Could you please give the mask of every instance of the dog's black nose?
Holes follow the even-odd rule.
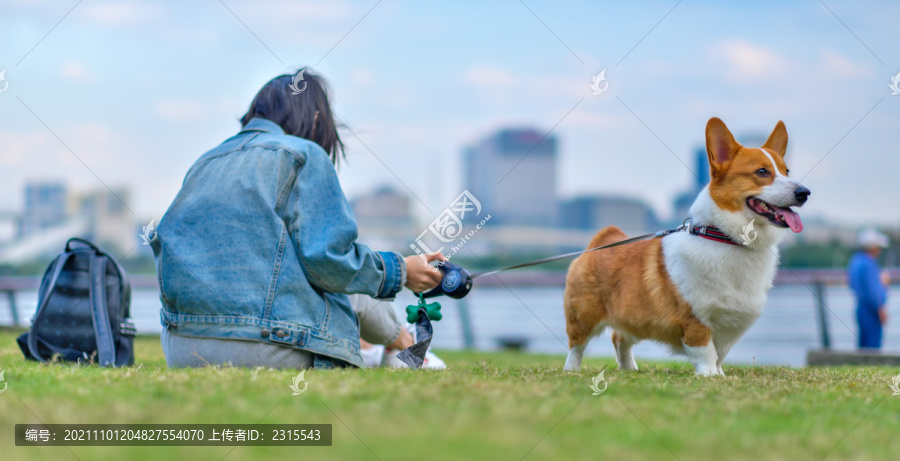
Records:
[[[804,204],[807,200],[809,195],[811,195],[811,191],[807,188],[801,185],[795,189],[794,193],[795,197],[800,204]]]

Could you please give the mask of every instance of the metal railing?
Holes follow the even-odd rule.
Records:
[[[810,292],[814,299],[820,341],[822,349],[830,349],[832,345],[828,315],[826,288],[830,287],[847,285],[847,271],[843,269],[802,269],[780,268],[773,282],[775,286],[796,285],[805,286]],[[502,280],[492,277],[477,280],[480,286],[530,286],[534,287],[549,286],[565,286],[566,274],[561,272],[548,273],[534,272],[510,272],[504,274]],[[459,304],[465,345],[468,349],[473,347],[467,301],[464,299]],[[892,284],[900,283],[900,268],[886,268]]]
[[[29,276],[0,276],[0,293],[5,294],[9,305],[13,326],[20,326],[21,322],[15,296],[17,292],[26,291],[36,291],[40,289],[41,277]],[[132,288],[159,290],[157,279],[155,275],[138,275],[136,276],[129,276]]]
[[[802,269],[780,268],[774,281],[774,285],[801,285],[807,288],[814,299],[821,347],[828,350],[832,344],[828,317],[828,310],[826,296],[826,288],[836,286],[846,286],[847,280],[846,269]],[[500,277],[486,277],[477,281],[478,286],[497,287],[511,286],[524,287],[564,287],[566,274],[561,272],[522,271],[505,273]],[[11,318],[14,325],[21,326],[21,321],[16,303],[16,293],[23,291],[37,291],[40,286],[40,277],[6,276],[0,278],[0,293],[6,295],[11,312]],[[461,299],[458,303],[463,344],[467,348],[475,348],[475,342],[467,299]],[[152,290],[159,290],[156,275],[137,275],[129,277],[133,289]],[[887,268],[892,283],[900,282],[900,268]]]

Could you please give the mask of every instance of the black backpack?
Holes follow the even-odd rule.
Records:
[[[38,294],[38,306],[33,318],[30,330],[16,339],[26,359],[44,362],[56,355],[60,360],[97,363],[102,366],[119,366],[132,365],[134,361],[133,341],[136,330],[130,318],[130,305],[131,297],[130,284],[122,267],[111,257],[90,242],[77,238],[70,238],[66,244],[65,251],[52,262],[44,274]]]

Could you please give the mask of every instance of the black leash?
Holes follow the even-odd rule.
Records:
[[[677,228],[659,231],[658,232],[646,234],[601,246],[555,256],[540,259],[496,270],[480,272],[470,275],[471,279],[492,275],[501,272],[521,268],[543,264],[576,256],[586,253],[618,246],[667,235],[680,231],[687,230],[689,226],[688,222],[690,218],[688,218],[682,225]]]

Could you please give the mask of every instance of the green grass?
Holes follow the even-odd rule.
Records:
[[[260,369],[213,368],[182,370],[167,370],[157,337],[139,337],[136,344],[138,366],[120,369],[24,362],[10,331],[0,331],[0,364],[9,387],[0,397],[0,459],[92,460],[99,459],[144,460],[346,459],[499,460],[541,459],[680,460],[715,459],[778,460],[865,459],[880,460],[900,458],[900,396],[892,396],[888,383],[897,370],[882,368],[842,368],[726,367],[727,378],[697,378],[686,363],[639,363],[640,372],[617,372],[613,359],[588,359],[580,373],[561,372],[564,357],[499,353],[442,352],[451,369],[445,371],[365,370],[307,371],[308,391],[293,397],[288,386],[295,372]],[[120,447],[15,447],[12,439],[14,423],[332,423],[335,433],[332,447]],[[605,366],[608,390],[594,397],[587,384]]]

